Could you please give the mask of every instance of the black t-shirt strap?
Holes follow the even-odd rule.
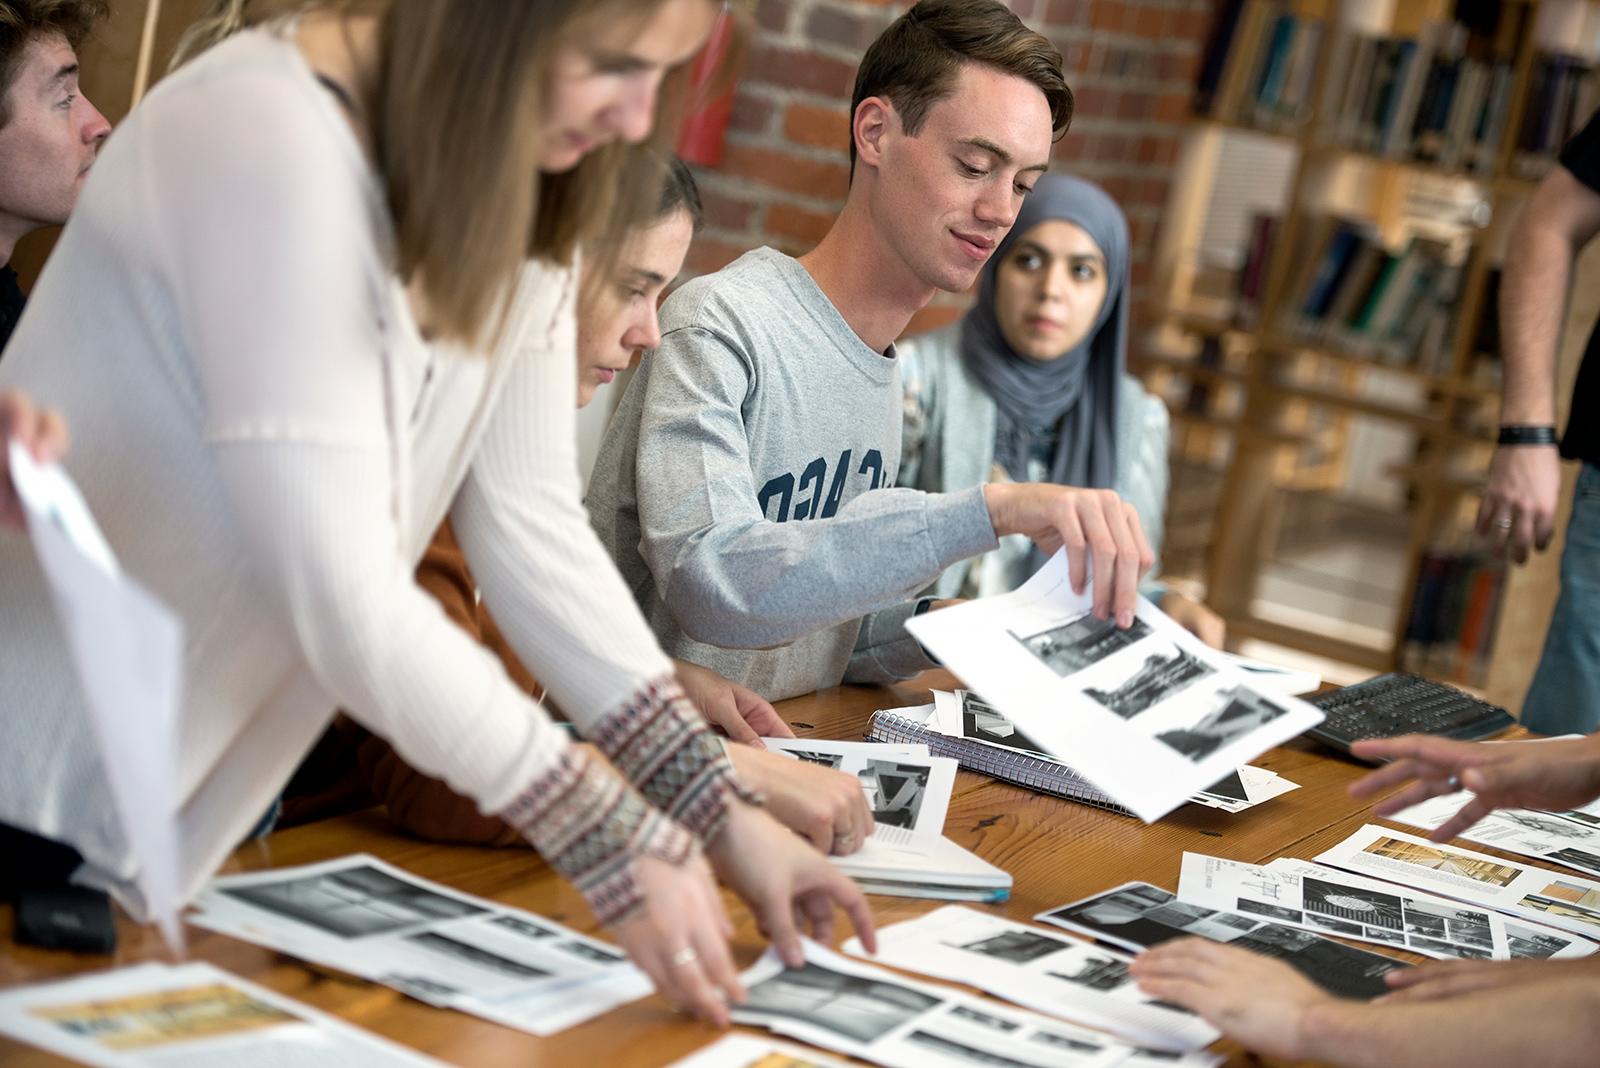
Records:
[[[1570,139],[1561,151],[1558,158],[1561,165],[1579,181],[1593,191],[1600,193],[1600,110],[1597,110],[1589,119],[1582,129]]]

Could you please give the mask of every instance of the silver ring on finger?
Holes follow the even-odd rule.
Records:
[[[1461,784],[1459,775],[1452,774],[1446,779],[1446,784],[1453,793],[1461,789]]]
[[[696,963],[699,959],[699,955],[694,948],[686,946],[673,953],[669,960],[670,965],[675,968],[687,967]]]
[[[1510,530],[1513,525],[1513,521],[1512,517],[1505,515],[1500,515],[1494,521],[1494,525],[1497,529],[1504,530]]]

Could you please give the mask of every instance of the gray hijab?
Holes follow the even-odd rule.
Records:
[[[1126,359],[1128,308],[1129,238],[1124,214],[1104,190],[1089,181],[1062,175],[1045,175],[1027,197],[1012,228],[982,272],[978,300],[962,321],[962,350],[966,365],[993,399],[997,409],[995,459],[1007,473],[1019,482],[1027,477],[1028,461],[1041,441],[1055,437],[1049,480],[1057,484],[1112,489],[1117,468],[1115,422]],[[1108,290],[1091,329],[1079,344],[1057,360],[1039,361],[1017,354],[1004,337],[995,314],[996,273],[1015,242],[1041,222],[1060,219],[1076,224],[1094,240],[1105,257]]]

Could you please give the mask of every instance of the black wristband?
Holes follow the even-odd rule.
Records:
[[[1558,444],[1555,428],[1549,425],[1504,425],[1499,428],[1497,444],[1504,446],[1520,446],[1524,445],[1551,446]]]

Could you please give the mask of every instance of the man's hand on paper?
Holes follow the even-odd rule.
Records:
[[[1555,445],[1500,446],[1494,453],[1476,523],[1477,534],[1489,541],[1496,556],[1511,559],[1520,564],[1527,562],[1531,550],[1544,551],[1553,539],[1561,480],[1559,451]]]
[[[1226,636],[1226,625],[1222,617],[1201,602],[1184,594],[1169,590],[1162,596],[1159,607],[1168,616],[1211,648],[1222,649]]]
[[[36,409],[27,396],[20,392],[0,392],[0,526],[23,527],[23,510],[10,477],[8,447],[10,441],[18,441],[41,463],[53,462],[66,452],[68,444],[67,426],[57,411]]]
[[[1594,978],[1600,975],[1600,955],[1566,960],[1452,961],[1433,961],[1414,967],[1391,971],[1384,977],[1393,992],[1378,999],[1385,1002],[1419,1002],[1496,989],[1527,982],[1540,982],[1571,978]]]
[[[1370,773],[1350,787],[1352,797],[1370,797],[1399,784],[1411,782],[1404,790],[1374,806],[1374,815],[1386,817],[1427,799],[1465,789],[1476,796],[1453,817],[1428,835],[1430,841],[1446,842],[1497,808],[1571,809],[1600,798],[1600,739],[1595,736],[1573,739],[1495,743],[1456,741],[1428,735],[1412,735],[1399,738],[1356,742],[1352,751],[1361,759],[1393,761],[1387,766]]]
[[[736,800],[729,800],[726,824],[705,849],[717,876],[745,902],[787,967],[802,967],[805,961],[800,935],[805,932],[823,945],[833,945],[835,904],[844,908],[867,951],[876,952],[875,926],[870,908],[862,892],[818,851],[796,837],[764,811]]]
[[[1189,1009],[1253,1052],[1287,1060],[1312,1059],[1306,1038],[1306,1016],[1316,1007],[1336,1000],[1284,963],[1238,948],[1198,938],[1182,938],[1155,947],[1137,956],[1128,969],[1146,995]]]
[[[1064,546],[1068,558],[1070,582],[1075,593],[1083,593],[1092,570],[1094,579],[1093,612],[1098,619],[1115,619],[1119,627],[1130,627],[1135,615],[1138,579],[1153,565],[1154,556],[1135,509],[1113,491],[1031,483],[991,483],[984,486],[985,499],[996,535],[1024,534],[1049,555]]]
[[[794,738],[793,732],[771,704],[754,692],[705,667],[681,660],[674,660],[675,673],[687,696],[711,725],[720,729],[734,742],[763,749],[762,737]]]
[[[728,755],[741,779],[764,797],[767,810],[777,820],[812,843],[821,852],[843,855],[857,851],[874,829],[874,821],[859,780],[855,776],[805,761],[737,745],[728,747]]]
[[[632,860],[633,876],[643,896],[643,907],[611,930],[630,960],[649,976],[657,991],[679,1010],[704,1019],[720,1028],[730,1024],[727,1002],[742,1003],[745,995],[727,945],[733,929],[704,858],[697,855],[678,865],[647,855]]]

